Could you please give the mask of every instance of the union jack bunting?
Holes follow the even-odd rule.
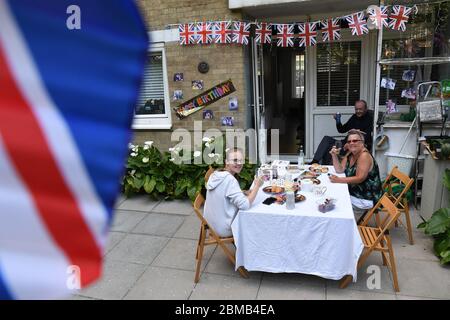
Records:
[[[276,27],[277,33],[275,36],[277,40],[277,46],[282,47],[293,47],[294,45],[294,41],[293,43],[294,37],[294,24],[276,24]]]
[[[346,16],[346,20],[348,21],[349,27],[351,30],[352,35],[360,36],[369,32],[366,21],[364,20],[364,16],[363,12],[357,12],[359,13],[355,13],[348,16]]]
[[[184,45],[195,44],[197,41],[197,28],[196,24],[192,23],[187,23],[189,24],[181,24],[179,25],[180,45]]]
[[[231,43],[232,41],[233,30],[231,22],[227,22],[221,21],[223,22],[218,22],[216,23],[215,32],[216,37],[215,38],[215,42],[221,44]]]
[[[332,18],[334,19],[329,19],[325,21],[322,21],[322,26],[321,30],[322,34],[322,40],[325,41],[331,41],[340,40],[341,37],[340,18]]]
[[[271,42],[272,29],[272,25],[269,23],[256,23],[255,35],[256,35],[255,39],[256,43],[265,44],[270,44]]]
[[[126,157],[135,101],[142,77],[149,40],[134,0],[117,0],[105,10],[105,2],[86,0],[39,0],[0,0],[0,251],[0,299],[49,299],[68,296],[100,278],[107,237],[112,218],[113,205],[119,191],[119,180],[123,172]],[[90,14],[82,15],[81,30],[68,29],[66,8],[74,3]]]
[[[393,12],[391,12],[389,26],[391,29],[405,31],[406,29],[406,23],[409,19],[409,15],[410,15],[413,8],[409,8],[404,6],[399,5],[395,5],[394,7],[393,5]]]
[[[197,43],[200,44],[209,44],[214,43],[215,33],[215,23],[209,22],[199,22],[201,23],[197,23]]]
[[[248,45],[249,41],[251,23],[241,22],[235,22],[234,25],[234,30],[233,38],[232,42],[235,43]]]
[[[389,23],[388,22],[388,7],[386,6],[379,6],[381,7],[376,6],[372,6],[368,8],[369,17],[368,17],[373,23],[377,29],[381,29],[384,25],[384,27],[388,27]]]
[[[311,46],[315,45],[317,41],[316,36],[317,38],[317,32],[316,30],[317,22],[312,22],[314,23],[304,23],[298,24],[299,30],[299,45],[300,47],[305,46]]]

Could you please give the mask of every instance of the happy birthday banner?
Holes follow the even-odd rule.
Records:
[[[360,36],[368,33],[371,28],[381,29],[383,27],[405,32],[407,23],[414,7],[408,7],[400,5],[388,6],[376,6],[372,5],[366,10],[366,14],[362,11],[350,14],[345,16],[312,22],[295,23],[285,24],[275,24],[264,22],[219,21],[179,24],[180,45],[190,45],[199,44],[206,45],[215,43],[218,44],[235,44],[248,45],[250,36],[254,36],[256,42],[262,44],[270,44],[274,39],[279,47],[294,47],[294,39],[298,39],[298,44],[300,47],[307,46],[313,46],[317,44],[317,39],[320,33],[323,42],[329,42],[341,39],[341,21],[347,22],[348,26],[351,30],[352,35],[356,36]]]
[[[179,119],[183,119],[189,115],[200,110],[206,106],[222,98],[235,91],[235,88],[230,79],[211,88],[174,108],[173,109]]]

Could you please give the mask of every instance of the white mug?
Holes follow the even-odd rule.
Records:
[[[314,184],[312,180],[308,179],[305,179],[301,181],[301,190],[307,192],[312,192]]]

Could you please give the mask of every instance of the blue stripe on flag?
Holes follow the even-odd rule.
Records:
[[[1,270],[0,268],[0,300],[12,300],[13,298],[13,297],[9,292],[9,290],[8,290],[5,282],[4,281]]]
[[[133,115],[133,107],[136,100],[145,62],[145,55],[149,40],[135,4],[132,0],[107,0],[101,1],[77,0],[40,1],[30,0],[9,0],[9,5],[24,36],[47,90],[68,124],[96,190],[111,216],[112,207],[120,187],[119,183],[128,151],[127,147],[131,134],[130,128]],[[68,5],[78,5],[81,10],[81,30],[69,30],[66,26],[66,21],[70,15],[66,12]]]

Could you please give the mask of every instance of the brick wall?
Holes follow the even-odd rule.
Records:
[[[171,101],[172,125],[172,130],[135,130],[135,143],[141,143],[147,140],[153,140],[158,148],[166,149],[176,143],[170,141],[171,131],[182,127],[192,132],[194,128],[194,121],[202,121],[202,129],[218,128],[222,130],[234,127],[222,127],[219,119],[223,116],[233,116],[235,121],[235,128],[245,128],[246,121],[245,117],[247,104],[246,97],[247,84],[245,82],[245,71],[244,58],[245,54],[243,46],[237,45],[202,45],[180,46],[178,42],[167,42],[165,47],[169,88],[169,95],[172,96],[174,90],[182,90],[184,98],[180,101]],[[241,13],[228,11],[228,0],[163,0],[136,0],[148,25],[149,30],[161,30],[173,24],[207,20],[207,21],[241,19]],[[214,120],[203,120],[201,110],[181,120],[177,118],[172,108],[187,100],[228,79],[231,79],[237,91],[204,108],[214,111]],[[237,97],[239,106],[237,111],[228,111],[228,101],[230,97]],[[193,90],[191,80],[204,80],[204,90]],[[209,72],[205,74],[200,73],[197,68],[201,61],[209,63]],[[184,82],[173,82],[173,74],[181,71],[184,75]]]

